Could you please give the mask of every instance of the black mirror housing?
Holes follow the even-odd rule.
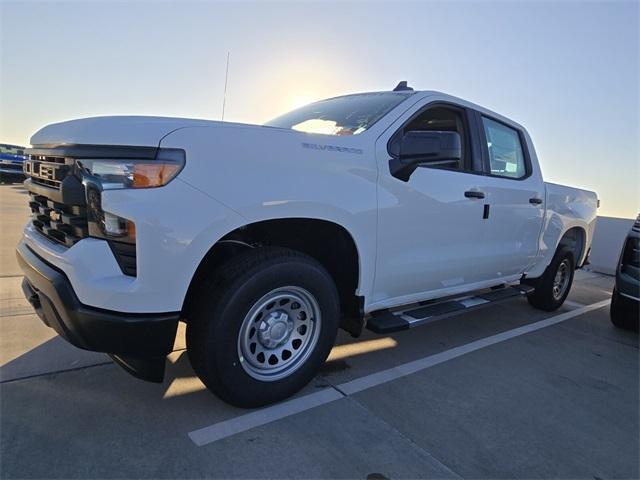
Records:
[[[410,131],[405,134],[400,145],[399,157],[390,160],[390,171],[393,176],[403,181],[407,181],[411,175],[419,165],[432,165],[445,164],[453,162],[460,162],[462,155],[461,137],[457,132],[443,131]]]

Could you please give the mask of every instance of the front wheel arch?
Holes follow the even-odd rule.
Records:
[[[312,218],[276,218],[247,224],[237,228],[225,235],[213,245],[203,257],[193,276],[183,303],[183,317],[188,321],[196,288],[202,281],[208,275],[236,256],[256,247],[277,247],[290,249],[307,255],[315,259],[328,271],[337,287],[340,298],[340,309],[345,320],[341,326],[353,335],[358,336],[363,326],[363,310],[364,298],[355,294],[360,283],[361,267],[361,255],[353,235],[343,226],[331,221]]]

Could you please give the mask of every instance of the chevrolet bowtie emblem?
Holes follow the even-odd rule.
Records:
[[[51,212],[50,210],[49,216],[51,221],[59,221],[61,217],[61,216],[60,212],[53,210]]]

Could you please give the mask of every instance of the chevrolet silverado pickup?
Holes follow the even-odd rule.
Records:
[[[25,167],[32,216],[16,251],[24,276],[23,291],[43,321],[76,347],[108,353],[123,368],[142,379],[162,382],[167,354],[172,351],[179,321],[186,322],[187,353],[195,372],[210,390],[229,403],[247,408],[264,405],[290,396],[309,382],[329,355],[339,327],[357,337],[364,327],[379,334],[408,329],[522,294],[532,306],[551,312],[563,303],[571,286],[575,269],[586,263],[596,222],[597,196],[592,192],[544,182],[532,140],[522,125],[477,105],[436,91],[415,91],[402,82],[393,90],[342,96],[313,103],[260,125],[174,118],[120,116],[89,118],[48,125],[33,135]]]

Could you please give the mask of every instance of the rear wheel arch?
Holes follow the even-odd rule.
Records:
[[[575,226],[566,231],[561,238],[556,248],[557,251],[565,247],[569,248],[572,252],[574,256],[576,269],[580,266],[580,262],[584,253],[586,242],[586,232],[581,226]]]
[[[580,261],[584,252],[586,241],[586,231],[581,226],[575,226],[566,230],[560,238],[553,253],[550,257],[549,263],[542,272],[542,273],[537,276],[526,276],[522,282],[535,286],[542,281],[543,277],[553,263],[554,259],[559,252],[566,248],[573,254],[574,265],[574,269],[581,267]]]

